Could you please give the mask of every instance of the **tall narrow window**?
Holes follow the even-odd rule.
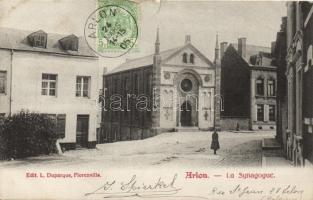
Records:
[[[148,85],[146,89],[146,94],[148,97],[148,112],[147,110],[146,114],[148,118],[147,120],[150,120],[151,118],[150,119],[151,115],[151,111],[150,113],[151,107],[153,105],[151,105],[153,90],[152,77],[152,73],[149,73],[148,76],[148,81],[147,79]]]
[[[184,53],[183,56],[183,63],[187,63],[187,53]]]
[[[271,79],[269,80],[268,81],[268,91],[267,89],[268,96],[275,96],[275,80]]]
[[[5,94],[6,92],[6,72],[4,71],[0,71],[0,94]]]
[[[264,94],[264,79],[262,78],[258,78],[256,81],[256,94],[259,95],[263,96]]]
[[[135,74],[134,81],[134,94],[137,95],[139,94],[139,78],[137,74]]]
[[[139,95],[139,78],[138,74],[135,74],[134,81],[134,93],[135,95]],[[135,106],[133,112],[134,118],[135,120],[139,120],[139,111]],[[135,105],[135,102],[134,103]]]
[[[190,54],[190,63],[194,64],[194,54]]]
[[[124,80],[124,87],[123,87],[125,91],[126,96],[127,95],[129,91],[129,88],[128,77],[125,77]]]
[[[89,89],[90,87],[90,77],[86,76],[77,76],[76,81],[76,96],[79,97],[89,97],[90,93]]]
[[[57,75],[53,74],[42,74],[42,87],[41,94],[47,96],[56,96],[57,82]]]
[[[264,105],[257,105],[257,121],[264,121]]]
[[[275,109],[275,105],[269,105],[269,121],[275,121],[275,112],[276,114]]]
[[[124,108],[124,114],[126,121],[128,118],[128,102],[127,98],[128,100],[129,90],[129,78],[127,77],[125,77],[123,81],[124,97],[125,99],[123,104]]]

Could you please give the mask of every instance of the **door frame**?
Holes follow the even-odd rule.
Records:
[[[89,132],[90,120],[90,115],[88,114],[77,114],[76,121],[76,146],[81,147],[88,147]],[[84,144],[80,143],[79,144],[77,140],[78,126],[78,120],[81,119],[87,119],[87,132],[85,140],[86,143]]]

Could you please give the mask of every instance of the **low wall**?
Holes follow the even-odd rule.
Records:
[[[154,132],[151,128],[147,127],[142,127],[124,126],[126,125],[121,126],[117,123],[103,123],[102,125],[102,129],[100,132],[98,143],[104,143],[120,141],[133,140],[138,140],[148,138],[156,135],[157,133]]]
[[[249,118],[245,118],[227,117],[222,117],[220,120],[221,129],[224,130],[237,130],[238,125],[239,126],[239,130],[249,130],[250,128],[250,120]]]

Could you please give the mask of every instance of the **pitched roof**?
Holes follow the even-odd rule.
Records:
[[[137,68],[147,66],[153,65],[153,58],[154,54],[152,54],[147,56],[146,56],[129,60],[127,60],[125,61],[127,62],[123,63],[111,71],[106,74],[111,74],[119,72]],[[179,47],[163,51],[160,52],[160,55],[162,59],[163,60],[167,58],[174,53],[183,47],[184,46],[180,47]]]
[[[268,69],[272,70],[277,68],[276,67],[272,65],[272,61],[271,48],[267,47],[252,45],[246,45],[246,57],[245,59],[243,58],[248,64],[251,69]],[[262,56],[262,66],[256,66],[255,63],[253,63],[257,56]],[[238,44],[231,43],[230,45],[238,52]]]
[[[134,69],[142,67],[149,66],[153,65],[153,60],[154,54],[152,54],[150,55],[134,59],[127,60],[125,61],[127,62],[123,63],[111,71],[106,74],[107,75],[116,73],[132,69]],[[182,50],[186,48],[190,48],[192,49],[208,63],[208,64],[213,66],[213,63],[208,59],[195,47],[190,43],[188,43],[182,46],[170,49],[163,51],[160,52],[161,60],[164,61],[171,58],[171,56],[174,56]]]
[[[62,49],[61,44],[60,46],[59,40],[69,35],[47,33],[47,43],[46,48],[33,47],[29,44],[27,36],[36,31],[30,31],[22,30],[7,28],[0,28],[0,49],[9,49],[27,51],[40,52],[53,53],[65,55],[78,56],[93,57],[97,57],[93,51],[89,47],[85,41],[84,37],[78,37],[79,40],[78,51],[69,51]]]
[[[271,49],[270,47],[266,47],[254,45],[246,45],[246,59],[245,59],[250,65],[250,57],[256,55],[260,53],[258,52],[271,53]],[[234,43],[231,43],[231,44],[238,52],[238,44]]]

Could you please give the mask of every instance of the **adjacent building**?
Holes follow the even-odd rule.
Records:
[[[286,153],[286,157],[291,160],[295,166],[312,165],[313,161],[313,105],[312,101],[313,97],[313,70],[312,66],[313,48],[313,4],[310,2],[287,2],[287,21],[283,23],[283,29],[278,33],[276,41],[276,56],[278,58],[276,63],[279,67],[281,71],[279,76],[282,77],[285,70],[285,74],[286,84],[279,87],[281,96],[280,101],[283,101],[283,107],[288,107],[280,110],[279,119],[281,123],[279,125],[280,127],[277,133],[277,137],[284,147]],[[282,59],[278,59],[285,54],[284,47],[286,47],[286,62]],[[287,109],[287,115],[285,112]]]
[[[82,37],[78,37],[72,34],[67,35],[53,34],[47,33],[42,30],[34,32],[1,28],[0,31],[0,116],[7,116],[25,110],[46,114],[50,116],[57,124],[57,132],[60,138],[59,142],[64,149],[70,149],[78,147],[94,147],[96,143],[97,116],[100,114],[97,103],[99,92],[99,72],[98,59],[89,48]]]
[[[277,126],[276,133],[276,139],[281,145],[284,151],[285,152],[289,151],[290,156],[291,154],[291,150],[290,141],[287,142],[287,126],[288,128],[287,119],[288,106],[287,89],[286,67],[287,43],[286,33],[287,29],[287,17],[283,17],[280,29],[276,36],[275,47],[273,50],[273,63],[277,68],[277,99],[276,97],[277,103],[277,113],[276,128]],[[287,147],[288,144],[288,149]]]
[[[221,123],[221,129],[228,130],[268,130],[275,129],[276,125],[276,67],[272,65],[272,61],[271,48],[264,47],[246,44],[246,38],[238,38],[238,44],[229,44],[223,41],[220,45],[221,63],[221,95],[222,99],[220,125]]]
[[[104,106],[102,129],[100,137],[100,142],[112,142],[122,140],[128,140],[141,139],[152,136],[165,131],[204,130],[208,130],[214,128],[214,106],[215,84],[215,65],[192,44],[190,36],[186,36],[185,42],[182,46],[168,50],[160,51],[160,44],[159,33],[157,33],[154,54],[136,59],[128,60],[112,71],[104,75],[105,108]]]

